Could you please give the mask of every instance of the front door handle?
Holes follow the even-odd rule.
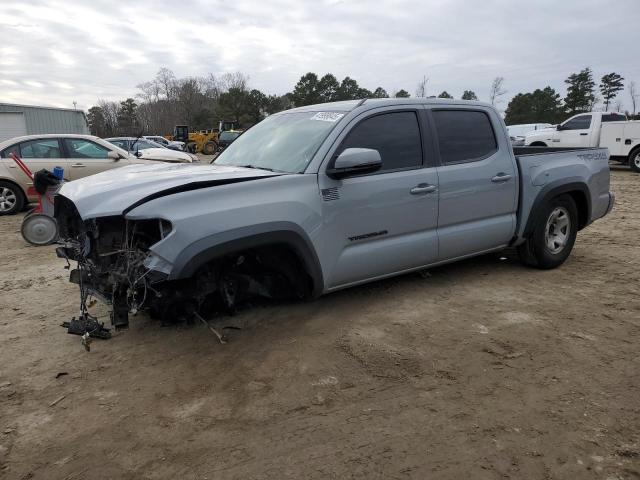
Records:
[[[495,183],[502,183],[508,181],[512,178],[512,176],[507,174],[501,173],[500,173],[495,176],[491,178],[491,181]]]
[[[589,134],[587,133],[580,133],[581,136],[586,136]]]
[[[70,165],[75,168],[86,167],[86,165],[79,163],[75,163],[77,164]]]
[[[421,183],[410,190],[410,193],[413,195],[426,194],[435,192],[437,190],[437,186],[425,183]]]

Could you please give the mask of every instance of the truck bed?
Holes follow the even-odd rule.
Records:
[[[550,197],[573,191],[586,197],[588,208],[579,226],[581,228],[606,214],[612,201],[609,192],[609,151],[605,148],[520,147],[514,147],[514,153],[519,172],[519,198],[516,234],[512,243],[516,245],[522,242],[530,232],[529,213],[538,211],[540,204]]]

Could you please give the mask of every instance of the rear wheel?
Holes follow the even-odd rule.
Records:
[[[632,170],[637,173],[640,173],[640,148],[636,148],[636,149],[632,151],[629,155],[629,160],[628,162],[631,169]]]
[[[12,215],[21,211],[25,203],[25,199],[22,190],[16,185],[12,183],[4,181],[0,181],[0,215]]]
[[[568,258],[576,239],[578,224],[577,206],[572,198],[566,194],[549,200],[541,211],[533,232],[526,242],[518,247],[518,252],[521,259],[527,265],[543,269],[550,269],[558,267]]]

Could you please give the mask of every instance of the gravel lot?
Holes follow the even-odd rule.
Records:
[[[410,275],[329,295],[315,302],[255,307],[221,322],[243,326],[228,345],[221,345],[203,325],[163,327],[141,314],[132,319],[131,328],[108,341],[94,341],[90,354],[84,351],[77,336],[68,335],[58,325],[76,313],[79,294],[51,247],[27,247],[19,235],[21,216],[0,218],[0,313],[0,479],[232,479],[414,478],[419,479],[640,479],[640,248],[640,175],[615,170],[612,181],[618,202],[612,214],[580,233],[570,260],[556,271],[538,271],[522,267],[513,255],[491,255],[432,270],[430,276]]]

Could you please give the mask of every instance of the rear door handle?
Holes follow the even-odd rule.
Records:
[[[512,178],[512,176],[507,174],[501,173],[500,173],[495,176],[491,178],[491,181],[495,183],[502,183],[508,181]]]
[[[437,190],[437,186],[425,183],[421,183],[410,190],[410,193],[413,195],[426,194],[435,192]]]
[[[587,133],[580,133],[581,136],[586,136],[589,134]]]
[[[70,165],[75,168],[86,167],[86,165],[79,163],[74,164]]]

